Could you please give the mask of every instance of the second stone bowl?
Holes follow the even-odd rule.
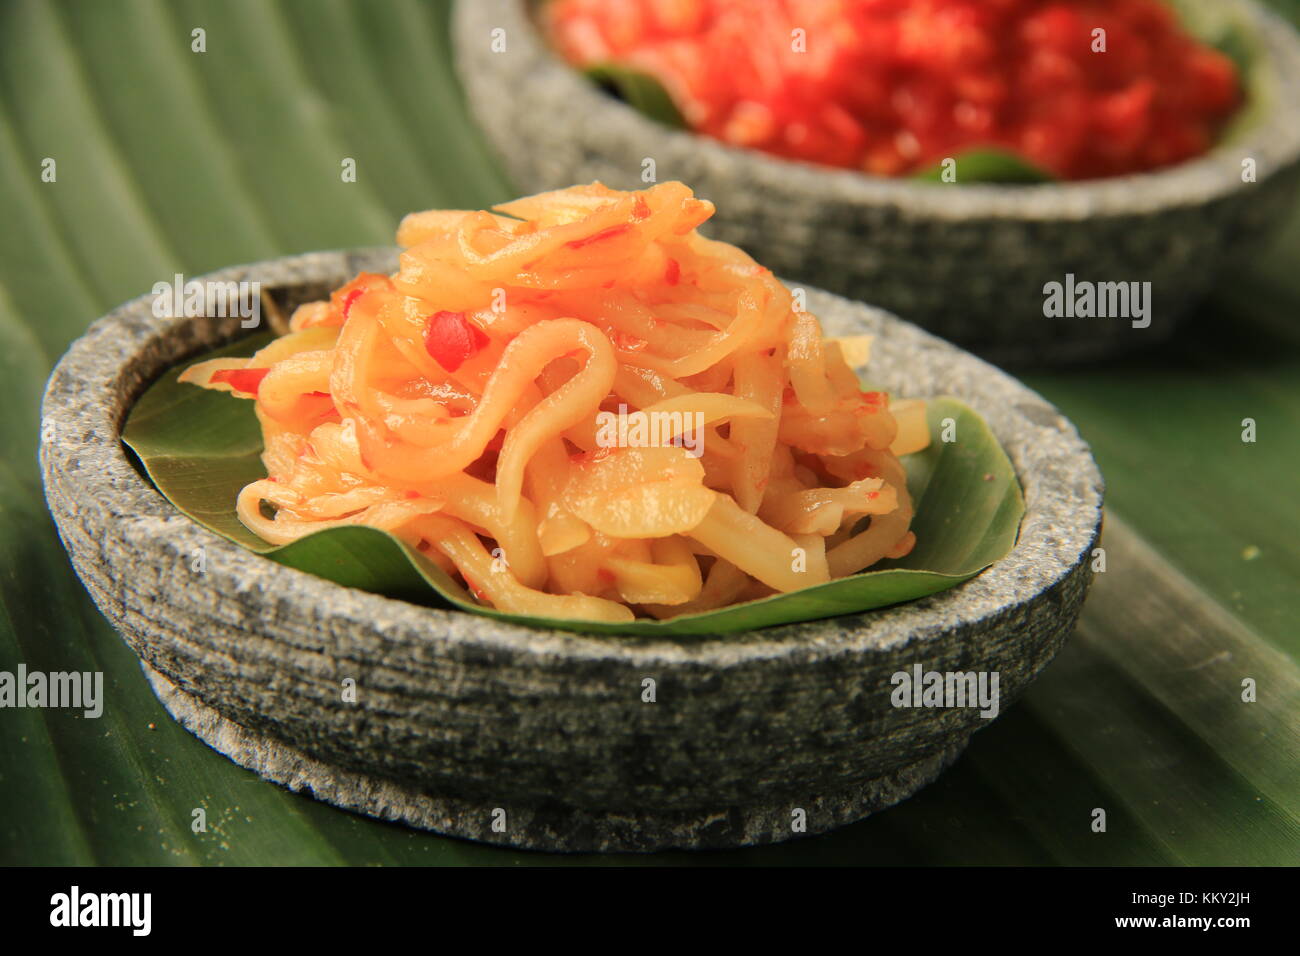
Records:
[[[829,830],[894,804],[931,781],[957,758],[974,732],[992,723],[973,707],[895,707],[893,674],[912,671],[998,674],[999,713],[1016,700],[1067,639],[1087,590],[1101,521],[1102,485],[1095,463],[1073,426],[1040,397],[1001,371],[889,314],[813,290],[806,301],[830,335],[874,334],[871,377],[879,387],[906,396],[954,395],[981,413],[1008,455],[1024,492],[1026,508],[1015,549],[976,578],[932,597],[866,613],[706,638],[613,638],[505,623],[467,612],[426,607],[344,587],[262,558],[199,525],[170,505],[135,466],[120,439],[130,406],[164,370],[243,334],[237,318],[154,318],[151,297],[135,299],[102,318],[61,358],[44,399],[41,460],[47,500],[73,564],[95,602],[138,655],[157,695],[176,718],[213,748],[269,779],[350,810],[447,834],[511,846],[564,851],[629,851],[764,844]],[[287,306],[320,297],[361,271],[393,271],[395,249],[312,254],[223,270],[206,281],[254,281]],[[655,702],[644,699],[645,680],[655,680]]]
[[[781,159],[661,125],[601,91],[553,52],[535,25],[530,0],[477,0],[456,4],[455,40],[459,73],[480,125],[520,190],[534,192],[597,180],[619,189],[644,188],[648,159],[658,180],[682,180],[718,207],[705,231],[745,249],[778,274],[888,309],[999,364],[1082,361],[1145,348],[1163,341],[1238,256],[1262,240],[1293,206],[1300,175],[1300,38],[1285,20],[1251,0],[1179,0],[1189,13],[1243,30],[1258,51],[1256,115],[1227,141],[1198,159],[1162,171],[1106,180],[1026,186],[942,184],[883,178]],[[1150,282],[1147,315],[1103,318],[1049,318],[1044,313],[1046,285]]]

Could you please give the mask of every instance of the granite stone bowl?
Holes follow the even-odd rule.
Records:
[[[1172,333],[1179,318],[1206,295],[1235,254],[1246,252],[1292,207],[1300,174],[1300,38],[1283,19],[1250,0],[1183,0],[1204,15],[1238,21],[1258,45],[1259,115],[1237,135],[1202,158],[1159,172],[1106,180],[1030,186],[938,184],[881,178],[776,158],[662,126],[601,91],[552,52],[534,24],[528,0],[478,0],[456,4],[455,38],[458,70],[478,121],[520,190],[530,193],[598,179],[616,188],[644,188],[644,162],[652,158],[657,180],[681,179],[718,207],[705,232],[744,248],[780,275],[886,308],[999,364],[1080,361],[1156,345]],[[1086,282],[1151,282],[1151,320],[1118,318],[1045,318],[1043,286],[1071,275]],[[1244,159],[1255,160],[1256,182],[1243,182]]]
[[[1007,452],[1025,492],[1026,511],[1015,550],[975,579],[932,597],[872,612],[723,636],[679,639],[613,638],[502,623],[471,613],[425,607],[343,587],[256,556],[190,520],[154,490],[119,439],[132,402],[166,369],[245,333],[234,318],[155,319],[148,296],[129,302],[97,321],[57,364],[44,397],[41,461],[48,503],[75,569],[100,609],[139,656],[155,691],[172,715],[209,745],[266,778],[350,810],[474,840],[545,850],[626,851],[762,844],[833,829],[895,803],[937,777],[989,721],[972,708],[895,708],[890,676],[921,664],[924,671],[997,672],[1003,713],[1066,641],[1086,593],[1102,515],[1102,480],[1086,445],[1057,410],[1005,373],[889,314],[815,290],[807,300],[830,334],[873,333],[872,379],[882,387],[911,396],[955,395],[982,413]],[[286,308],[319,297],[360,270],[393,271],[397,252],[384,249],[310,254],[215,272],[212,281],[256,281]],[[656,681],[655,702],[643,702],[644,679]],[[340,689],[355,680],[354,701]]]

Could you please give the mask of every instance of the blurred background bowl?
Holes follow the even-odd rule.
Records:
[[[1237,24],[1255,49],[1249,119],[1233,136],[1200,158],[1161,171],[1111,179],[1039,185],[943,184],[871,177],[852,171],[793,162],[661,125],[607,94],[554,53],[537,28],[529,0],[457,3],[455,33],[458,70],[478,121],[522,193],[599,180],[615,188],[643,188],[644,160],[653,158],[656,180],[681,179],[719,208],[706,233],[741,246],[778,274],[885,307],[998,363],[1063,362],[1103,357],[1154,345],[1171,335],[1178,320],[1209,292],[1225,267],[1266,235],[1292,207],[1300,177],[1300,38],[1286,21],[1249,0],[1183,0],[1181,5],[1213,22]],[[1045,318],[1043,285],[1070,275],[1093,282],[1150,281],[1152,310],[1150,327],[1137,329],[1125,318]],[[1256,182],[1243,182],[1243,159],[1255,160]],[[504,36],[505,50],[494,53],[493,36]]]

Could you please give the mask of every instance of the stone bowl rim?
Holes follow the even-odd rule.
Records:
[[[1151,214],[1160,210],[1202,206],[1260,184],[1300,161],[1300,34],[1285,18],[1254,0],[1213,0],[1214,5],[1231,4],[1231,12],[1250,26],[1263,56],[1269,99],[1264,112],[1238,134],[1235,142],[1220,142],[1205,154],[1169,167],[1124,176],[1036,185],[969,184],[956,190],[936,189],[935,184],[881,177],[784,158],[729,145],[695,133],[663,126],[597,89],[559,56],[541,34],[530,11],[534,0],[497,0],[493,3],[456,2],[454,43],[457,53],[476,36],[485,42],[490,28],[505,25],[508,44],[522,42],[524,69],[507,76],[544,82],[561,88],[575,115],[600,118],[594,128],[616,130],[610,141],[643,143],[665,139],[677,154],[693,149],[703,169],[751,180],[757,191],[771,191],[785,203],[830,195],[850,206],[897,208],[908,216],[950,222],[977,219],[1043,222]],[[1241,160],[1247,156],[1258,160],[1258,182],[1247,184],[1241,179]],[[1199,5],[1212,0],[1190,0]]]
[[[447,640],[550,664],[562,659],[616,660],[625,664],[722,666],[775,659],[813,661],[852,655],[891,655],[915,642],[939,639],[1033,602],[1076,570],[1096,543],[1102,519],[1103,481],[1088,447],[1072,424],[1036,393],[992,365],[880,309],[809,288],[810,311],[825,314],[829,308],[860,321],[880,323],[899,347],[918,348],[1012,399],[994,415],[960,391],[947,392],[976,406],[1011,457],[1027,501],[1019,539],[1011,553],[970,581],[929,597],[872,611],[719,636],[639,637],[611,636],[528,626],[479,616],[457,609],[432,608],[346,587],[349,608],[365,612],[365,627],[400,616],[413,627],[438,628]],[[196,545],[205,548],[209,588],[239,587],[242,564],[260,557],[192,520],[173,506],[133,464],[119,436],[128,408],[160,373],[197,353],[156,356],[154,368],[134,369],[132,364],[187,323],[213,323],[209,318],[156,319],[151,312],[152,296],[146,293],[105,314],[71,345],[51,374],[42,408],[42,429],[86,435],[80,447],[95,446],[108,454],[104,469],[89,480],[95,490],[111,486],[129,505],[116,502],[110,513],[117,523],[112,532],[159,559],[177,560]],[[257,279],[270,288],[340,283],[359,268],[378,268],[395,250],[384,247],[298,254],[219,270],[195,279],[218,282]],[[1053,525],[1026,538],[1031,517],[1069,496],[1053,477],[1025,473],[998,426],[1000,417],[1050,434],[1067,448],[1077,506],[1063,513],[1067,526]],[[329,603],[342,585],[267,560],[262,570],[286,585],[266,598]],[[80,387],[82,396],[106,400],[99,421],[78,421],[77,403],[65,404],[52,397],[68,384]],[[41,443],[42,470],[47,484],[69,454],[54,442]],[[205,349],[240,336],[238,320],[233,318]],[[142,376],[117,409],[113,404],[124,375]],[[987,592],[1002,589],[1012,600],[990,601]],[[158,520],[121,520],[123,516],[162,520],[167,535],[160,538]],[[466,633],[464,623],[479,624]]]

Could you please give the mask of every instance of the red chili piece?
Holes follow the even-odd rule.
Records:
[[[430,316],[426,327],[425,344],[427,352],[448,372],[454,372],[466,361],[489,344],[489,338],[479,327],[468,320],[463,312],[439,311]]]

